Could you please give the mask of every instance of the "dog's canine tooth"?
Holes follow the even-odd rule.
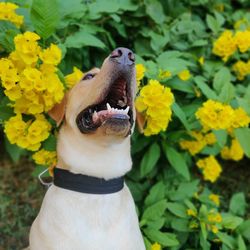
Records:
[[[95,111],[94,110],[93,116],[93,120],[97,120],[98,118],[99,117],[97,112]]]
[[[125,114],[129,114],[128,113],[130,107],[128,105],[127,107],[124,111]]]
[[[107,106],[107,110],[109,111],[113,110],[112,109],[109,103],[107,103],[106,106]]]

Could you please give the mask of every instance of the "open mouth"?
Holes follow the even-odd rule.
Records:
[[[126,77],[120,76],[113,81],[108,90],[103,94],[104,98],[97,103],[88,107],[79,113],[76,119],[77,126],[82,133],[87,133],[94,132],[97,128],[101,126],[107,122],[110,122],[117,126],[131,125],[130,126],[131,129],[133,122],[133,117],[132,98],[130,82]]]

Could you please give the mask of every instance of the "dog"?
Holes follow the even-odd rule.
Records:
[[[95,68],[86,73],[81,81],[72,88],[65,96],[62,102],[54,107],[49,113],[60,127],[58,136],[57,149],[58,161],[55,173],[60,177],[54,179],[54,183],[49,188],[45,196],[39,213],[32,225],[29,238],[30,250],[146,250],[139,225],[134,202],[128,187],[123,182],[123,176],[131,169],[132,163],[130,152],[130,137],[134,128],[135,114],[134,99],[136,94],[135,57],[132,51],[126,48],[117,48],[105,59],[100,69]],[[114,186],[117,190],[111,190]]]

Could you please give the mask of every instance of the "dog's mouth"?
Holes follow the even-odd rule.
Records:
[[[117,131],[120,130],[128,130],[130,131],[133,124],[133,112],[132,91],[131,87],[130,80],[123,76],[118,77],[112,81],[108,90],[104,91],[103,98],[95,104],[89,106],[85,109],[79,113],[76,119],[76,123],[79,129],[83,133],[89,133],[93,132],[102,126],[108,126]]]

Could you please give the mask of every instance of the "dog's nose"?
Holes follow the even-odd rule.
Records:
[[[133,52],[130,50],[129,49],[120,47],[121,48],[117,48],[111,53],[110,58],[111,58],[120,64],[125,65],[133,65],[135,61],[135,57]]]

